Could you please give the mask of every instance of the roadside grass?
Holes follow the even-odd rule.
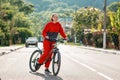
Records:
[[[21,46],[25,46],[25,44],[16,44],[14,45]]]
[[[25,44],[15,44],[15,46],[25,46]],[[0,46],[0,48],[3,47],[8,47],[6,46]]]
[[[83,44],[78,43],[68,42],[63,44],[67,45],[76,46],[81,46]]]

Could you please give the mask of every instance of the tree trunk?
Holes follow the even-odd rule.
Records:
[[[10,34],[10,40],[9,41],[11,46],[12,44],[12,36]]]

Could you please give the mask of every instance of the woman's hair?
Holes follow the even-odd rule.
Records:
[[[56,15],[58,14],[55,13],[51,15],[51,21],[53,21],[53,19],[52,18]]]

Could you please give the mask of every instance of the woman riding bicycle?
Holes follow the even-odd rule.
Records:
[[[38,60],[38,62],[35,66],[35,68],[37,71],[42,64],[43,64],[46,59],[47,59],[46,63],[45,64],[45,71],[50,73],[49,68],[49,67],[51,60],[52,53],[50,53],[52,49],[54,46],[51,45],[55,44],[55,41],[53,40],[57,39],[58,34],[59,32],[61,36],[65,39],[67,39],[67,38],[63,29],[61,25],[58,21],[58,15],[57,14],[53,14],[51,17],[51,21],[46,24],[42,32],[42,35],[44,39],[43,43],[43,47],[44,51],[43,53]]]

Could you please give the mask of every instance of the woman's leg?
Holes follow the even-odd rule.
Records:
[[[44,51],[42,55],[41,56],[38,61],[40,63],[38,64],[43,64],[47,57],[48,57],[49,53],[50,49],[51,51],[50,42],[46,40],[44,40],[43,45]]]
[[[48,69],[50,65],[52,58],[51,59],[52,53],[49,58],[46,62],[45,64],[45,68]]]
[[[45,64],[45,68],[48,69],[50,65],[52,58],[52,53],[50,53],[50,56],[49,54],[48,59]],[[53,47],[54,49],[53,43],[54,45],[54,41],[51,45],[49,53],[50,52],[52,52]]]

